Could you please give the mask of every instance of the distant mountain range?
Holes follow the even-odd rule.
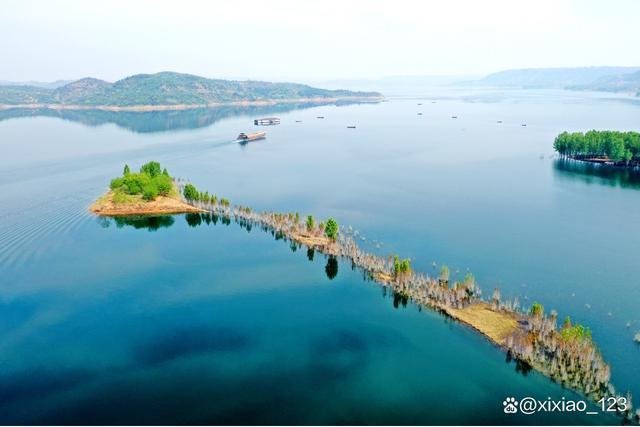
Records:
[[[237,81],[206,78],[194,75],[171,72],[162,72],[154,74],[138,74],[117,81],[113,83],[89,77],[55,87],[39,85],[0,85],[0,104],[9,105],[33,105],[91,107],[105,107],[202,106],[246,102],[281,101],[382,98],[381,93],[341,90],[331,90],[315,88],[307,85],[292,83],[276,83],[260,81]]]
[[[491,86],[514,87],[533,89],[544,88],[561,88],[575,90],[588,90],[632,93],[637,95],[640,90],[640,67],[581,67],[577,68],[549,68],[508,70],[490,74],[478,80],[461,83],[482,86]]]
[[[32,86],[53,89],[67,84],[72,82],[74,80],[59,80],[51,82],[28,81],[20,82],[16,82],[0,80],[0,86]]]

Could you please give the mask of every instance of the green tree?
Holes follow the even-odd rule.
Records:
[[[168,175],[163,174],[156,177],[153,181],[157,188],[159,194],[163,196],[168,196],[171,192],[173,188],[173,183],[171,179]]]
[[[153,183],[148,183],[143,189],[142,193],[143,195],[143,199],[147,201],[155,200],[155,199],[158,195],[159,194],[157,186]]]
[[[543,317],[544,313],[544,308],[542,304],[535,302],[534,302],[531,307],[530,312],[531,316],[536,317]]]
[[[160,163],[155,161],[151,161],[147,163],[146,163],[141,167],[140,172],[148,175],[153,178],[161,174],[161,170]]]
[[[465,275],[465,276],[463,280],[463,285],[464,285],[469,289],[473,289],[475,286],[475,278],[473,274],[469,272]]]
[[[123,173],[124,176],[128,175],[130,173],[130,169],[128,165],[129,164],[125,164],[124,168]]]
[[[337,239],[339,231],[339,228],[337,223],[333,218],[329,218],[325,226],[325,235],[333,241]]]
[[[314,228],[314,221],[313,216],[309,215],[307,216],[306,225],[307,231],[311,232]]]
[[[443,265],[440,270],[439,280],[445,283],[446,283],[449,281],[450,273],[448,266],[444,265]]]
[[[191,184],[187,184],[184,188],[183,193],[185,198],[190,201],[197,201],[198,199],[199,193],[195,186]]]

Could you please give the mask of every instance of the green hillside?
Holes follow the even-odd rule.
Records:
[[[576,88],[590,85],[602,79],[606,79],[615,76],[623,76],[635,73],[640,72],[640,67],[576,67],[572,68],[538,68],[509,70],[493,73],[472,83],[477,85],[488,86],[501,86],[525,88],[531,89],[546,88]]]
[[[591,83],[582,85],[569,86],[568,89],[579,90],[608,91],[606,92],[618,92],[635,93],[640,96],[640,71],[627,74],[619,74],[603,77]]]
[[[30,86],[0,86],[0,104],[33,104],[38,103],[95,106],[180,105],[200,105],[225,102],[294,99],[308,98],[381,97],[378,92],[356,92],[344,90],[325,90],[301,84],[289,83],[276,83],[260,81],[236,81],[205,78],[193,75],[170,72],[163,72],[154,74],[138,74],[112,83],[92,78],[85,78],[54,89]]]

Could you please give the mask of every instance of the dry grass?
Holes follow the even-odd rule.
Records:
[[[109,191],[90,206],[89,209],[94,214],[106,216],[135,215],[147,215],[170,214],[199,212],[203,212],[202,210],[194,207],[183,202],[176,197],[170,197],[158,196],[154,201],[144,201],[140,195],[129,195],[119,194]]]
[[[503,311],[494,311],[488,303],[480,302],[471,305],[462,309],[446,308],[446,312],[455,318],[469,325],[482,333],[499,345],[504,345],[506,338],[516,332],[519,328],[517,314]]]
[[[383,283],[391,283],[394,281],[394,277],[388,274],[381,272],[374,272],[373,275],[375,280],[376,280]]]
[[[322,236],[318,236],[309,234],[301,233],[296,233],[292,235],[293,239],[301,243],[311,247],[323,247],[331,245],[333,243],[328,237]]]

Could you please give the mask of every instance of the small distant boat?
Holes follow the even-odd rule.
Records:
[[[323,119],[326,117],[322,116],[317,116],[317,119]]]
[[[237,141],[241,143],[246,143],[250,141],[258,140],[266,138],[266,132],[262,131],[258,132],[246,134],[244,133],[240,133],[237,138]]]
[[[254,124],[257,125],[275,125],[280,124],[280,118],[276,117],[264,117],[266,118],[262,118],[254,119]]]
[[[418,112],[417,115],[422,115],[422,112]]]
[[[457,119],[458,117],[459,116],[454,116],[456,115],[450,117],[453,119]]]
[[[346,127],[350,129],[354,129],[357,127],[353,125],[349,126]]]
[[[521,124],[521,126],[526,127],[527,125],[528,124],[525,123]]]
[[[303,121],[301,120],[295,120],[296,123],[300,123]]]
[[[423,104],[421,103],[416,104],[419,106],[420,106]]]
[[[497,123],[503,123],[503,121],[502,120],[498,120]]]

